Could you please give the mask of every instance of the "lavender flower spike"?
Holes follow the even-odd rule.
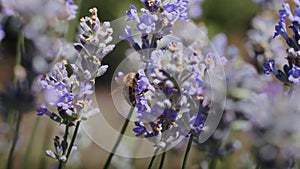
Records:
[[[108,22],[104,22],[101,27],[100,25],[100,21],[97,15],[97,8],[93,8],[89,10],[92,15],[93,16],[81,18],[80,21],[80,30],[81,34],[79,36],[80,43],[78,43],[74,44],[75,49],[78,51],[81,56],[88,56],[89,59],[92,59],[94,55],[99,61],[110,52],[114,49],[115,45],[109,43],[113,40],[112,36],[111,36],[113,32],[112,28],[110,28],[110,23]]]

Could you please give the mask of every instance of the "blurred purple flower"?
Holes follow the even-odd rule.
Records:
[[[36,93],[31,87],[31,86],[26,79],[21,81],[17,81],[15,84],[11,82],[5,84],[3,89],[0,92],[0,114],[4,115],[4,117],[8,117],[8,115],[12,110],[21,113],[26,113],[33,109],[34,109],[36,102],[36,97],[35,99]]]
[[[287,0],[252,0],[253,2],[258,4],[264,8],[262,9],[271,10],[278,9],[282,3],[286,1]]]
[[[65,0],[65,6],[67,13],[68,17],[68,21],[69,20],[76,18],[77,10],[78,10],[78,6],[76,4],[75,5],[73,0]]]
[[[202,15],[202,11],[201,4],[202,4],[204,0],[190,0],[188,6],[188,13],[190,17],[195,19],[200,17]]]
[[[215,47],[220,57],[227,55],[226,54],[226,49],[228,45],[228,43],[227,36],[225,34],[221,33],[220,33],[216,35],[211,39],[213,40],[211,40],[214,47],[214,49]]]
[[[5,33],[3,25],[0,24],[0,42],[4,39],[5,35]]]

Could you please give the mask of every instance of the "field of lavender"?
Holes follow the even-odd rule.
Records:
[[[300,97],[300,0],[125,0],[121,1],[63,0],[1,0],[0,9],[0,168],[13,169],[29,169],[40,168],[63,169],[101,168],[106,169],[162,168],[201,169],[300,169],[300,107],[298,103]]]

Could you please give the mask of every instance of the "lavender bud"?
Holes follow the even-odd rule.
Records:
[[[46,150],[45,152],[47,156],[49,156],[51,158],[56,159],[56,157],[55,153],[51,150]]]

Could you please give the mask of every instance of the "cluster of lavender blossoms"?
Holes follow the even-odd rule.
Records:
[[[80,42],[73,45],[77,52],[77,57],[74,63],[68,63],[67,60],[63,59],[55,64],[49,73],[45,74],[40,77],[38,82],[40,87],[44,93],[44,101],[39,109],[37,109],[38,116],[47,115],[53,120],[68,127],[76,125],[77,128],[81,121],[85,120],[99,112],[99,108],[93,102],[94,87],[96,78],[103,75],[106,71],[108,67],[107,65],[102,65],[100,60],[114,49],[115,45],[111,44],[113,31],[108,21],[101,24],[97,16],[97,9],[95,8],[90,9],[91,16],[82,18],[80,20],[80,33],[78,37]],[[48,150],[46,151],[47,155],[60,161],[66,161],[72,148],[71,146],[67,152],[68,145],[67,141],[68,137],[65,135],[62,141],[57,135],[54,140],[55,151]]]
[[[188,20],[187,13],[187,8],[188,2],[187,0],[183,0],[165,1],[161,2],[160,0],[151,0],[149,1],[145,0],[141,0],[145,8],[141,8],[141,13],[140,17],[137,10],[134,5],[130,5],[131,9],[126,12],[128,22],[135,21],[137,31],[141,34],[141,44],[138,44],[133,38],[132,27],[126,25],[123,36],[120,37],[121,40],[128,40],[129,42],[136,51],[138,51],[142,49],[146,49],[157,48],[157,44],[158,40],[162,39],[162,37],[171,33],[172,27],[178,19]]]
[[[281,66],[284,65],[285,59],[279,56],[281,56],[285,54],[285,48],[284,44],[279,38],[273,39],[273,32],[266,28],[275,27],[277,20],[272,13],[274,9],[272,7],[272,11],[268,10],[265,10],[261,13],[253,18],[252,23],[253,29],[249,30],[248,33],[248,38],[245,45],[252,63],[258,69],[259,73],[263,73],[264,72],[263,63],[264,63],[266,58],[271,59],[275,57],[277,61],[277,65]]]
[[[183,0],[177,0],[173,1],[142,1],[144,6],[139,17],[136,7],[131,5],[130,10],[126,12],[128,22],[134,22],[137,27],[126,26],[124,33],[119,39],[128,40],[132,47],[141,54],[142,67],[134,73],[130,87],[133,91],[134,99],[126,98],[131,106],[136,107],[138,121],[136,121],[134,131],[137,137],[145,137],[156,145],[154,146],[164,150],[182,137],[195,137],[195,142],[205,127],[204,122],[208,113],[211,101],[209,97],[204,94],[209,87],[208,80],[208,71],[217,67],[221,67],[226,62],[224,57],[223,63],[216,62],[218,59],[217,53],[207,52],[209,44],[201,39],[192,39],[191,43],[187,48],[182,42],[166,37],[172,33],[173,28],[178,20],[188,21],[187,12],[188,2]],[[121,80],[130,75],[119,72],[116,80],[121,86],[129,83]],[[133,28],[136,32],[132,33]]]
[[[289,86],[293,84],[298,83],[300,82],[299,77],[300,68],[299,61],[299,48],[300,50],[299,42],[300,38],[299,34],[299,30],[298,26],[300,22],[299,18],[300,16],[299,12],[300,8],[300,2],[298,1],[294,1],[296,8],[293,15],[293,13],[289,4],[287,3],[283,3],[282,5],[283,9],[279,11],[279,21],[275,27],[275,29],[274,38],[280,35],[281,35],[284,39],[289,48],[287,50],[287,55],[286,59],[288,63],[284,65],[283,66],[283,70],[276,69],[275,66],[275,60],[273,59],[268,59],[266,63],[264,65],[264,72],[267,74],[272,73],[281,81],[285,84]],[[293,33],[292,37],[288,34],[286,25],[288,20],[291,24],[288,27]]]
[[[138,101],[141,97],[137,97],[138,116],[140,121],[134,131],[139,135],[144,134],[146,138],[150,135],[160,135],[165,132],[171,133],[160,140],[167,140],[171,142],[175,141],[180,136],[187,136],[191,135],[197,138],[205,126],[204,122],[206,118],[209,108],[208,98],[205,94],[205,88],[207,88],[207,73],[208,69],[212,69],[216,66],[220,66],[214,62],[216,56],[212,53],[202,54],[199,49],[202,49],[201,42],[198,41],[185,50],[181,42],[171,42],[171,44],[164,48],[155,50],[151,53],[151,57],[149,60],[149,68],[147,71],[150,75],[151,83],[140,83],[143,85],[151,86],[149,94],[153,88],[156,89],[155,93],[152,93],[152,97],[148,97],[146,102],[142,102],[138,106]],[[150,131],[145,129],[145,124],[150,123],[152,129]],[[149,110],[139,109],[143,106],[148,106],[152,108]],[[161,96],[157,94],[161,92]],[[151,116],[150,120],[147,116]]]

